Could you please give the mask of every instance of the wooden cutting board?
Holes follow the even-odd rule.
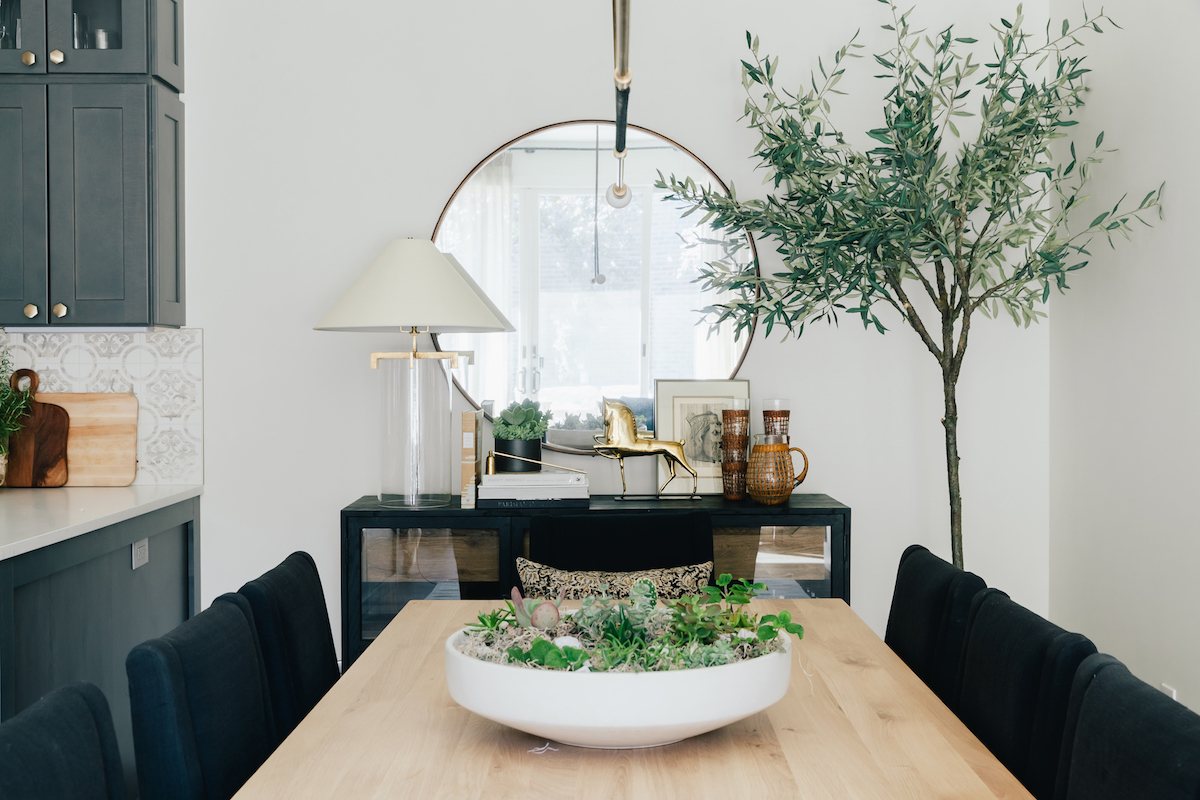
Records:
[[[67,483],[69,466],[67,457],[69,421],[68,412],[60,406],[44,402],[45,395],[36,395],[22,421],[22,428],[11,437],[9,444],[9,460],[4,485],[10,487],[59,487]],[[30,391],[35,393],[40,379],[33,370],[22,369],[14,372],[10,379],[11,388],[18,389],[22,379],[28,378],[31,382]]]
[[[126,486],[131,484],[136,476],[137,464],[137,435],[138,401],[135,395],[127,393],[43,393],[35,395],[35,400],[44,404],[49,403],[65,409],[70,418],[69,433],[66,444],[67,486]]]

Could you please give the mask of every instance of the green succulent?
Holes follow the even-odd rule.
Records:
[[[549,410],[542,412],[539,402],[526,399],[519,403],[514,401],[495,418],[493,432],[496,439],[507,440],[528,440],[541,439],[548,427],[553,414]]]

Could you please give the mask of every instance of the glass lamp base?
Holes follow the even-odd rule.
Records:
[[[387,508],[411,510],[439,509],[448,507],[451,503],[451,495],[422,495],[415,498],[397,494],[379,493],[378,498],[382,507]]]
[[[451,437],[451,400],[449,374],[446,363],[442,359],[387,359],[379,362],[385,381],[381,476],[378,495],[384,507],[403,509],[446,508],[456,490],[452,476],[452,457],[461,454],[461,448],[452,450],[454,443]]]

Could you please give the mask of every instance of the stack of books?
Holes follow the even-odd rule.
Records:
[[[476,507],[481,508],[562,507],[589,507],[589,493],[588,474],[544,467],[540,472],[518,473],[504,473],[493,475],[482,475],[477,494]]]

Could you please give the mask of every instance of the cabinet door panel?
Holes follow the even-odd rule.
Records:
[[[150,324],[148,276],[149,265],[148,182],[148,88],[144,85],[64,85],[49,86],[50,294],[51,306],[66,305],[66,315],[51,317],[52,324]]]
[[[154,117],[151,129],[154,144],[151,183],[153,190],[151,290],[154,303],[153,322],[159,325],[183,326],[185,322],[184,239],[184,105],[177,94],[162,86],[155,86],[154,91]]]
[[[58,49],[63,55],[61,63],[49,63],[47,70],[49,74],[114,73],[145,73],[147,69],[147,5],[145,0],[46,0],[46,49],[48,62],[50,53]]]
[[[5,0],[0,6],[0,74],[45,74],[47,70],[45,12],[43,0]],[[35,62],[31,65],[21,60],[25,53],[31,53]]]
[[[151,36],[151,52],[152,72],[180,92],[184,92],[184,46],[183,25],[184,5],[183,0],[153,0],[152,7]]]
[[[0,325],[46,324],[48,320],[47,280],[46,113],[46,87],[31,85],[0,85]],[[30,303],[37,307],[36,316],[28,317],[24,310]]]

